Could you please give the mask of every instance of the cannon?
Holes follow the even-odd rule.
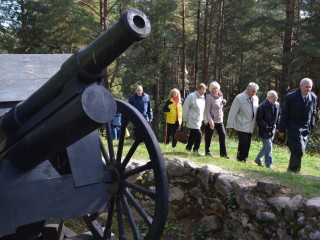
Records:
[[[118,239],[159,239],[164,229],[168,210],[168,190],[167,177],[162,154],[156,138],[150,126],[139,112],[126,102],[114,98],[110,92],[102,85],[101,80],[105,68],[134,43],[147,37],[151,29],[149,20],[144,13],[136,9],[128,9],[121,16],[118,22],[86,47],[73,54],[62,64],[60,69],[38,89],[23,101],[9,102],[13,106],[0,117],[0,239],[46,239],[45,226],[52,219],[67,220],[75,218],[83,220],[94,239],[111,239],[113,225],[117,226],[115,234]],[[122,114],[120,139],[114,142],[111,138],[110,121],[117,111]],[[149,158],[136,164],[130,164],[135,160],[140,160],[136,153],[139,148],[147,149]],[[107,142],[103,141],[97,129],[104,125],[107,127]],[[148,185],[135,180],[140,174],[149,174]],[[125,130],[130,127],[134,132],[131,140],[125,139]],[[139,229],[143,224],[144,230]]]

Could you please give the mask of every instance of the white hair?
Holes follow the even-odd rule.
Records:
[[[209,91],[211,94],[213,87],[216,87],[219,91],[220,89],[220,84],[218,82],[214,81],[210,83],[209,87]]]
[[[250,82],[247,87],[247,89],[251,88],[255,88],[256,92],[257,90],[258,92],[259,88],[258,84],[254,83],[255,82]]]
[[[307,83],[311,83],[309,84],[313,85],[313,81],[309,78],[303,78],[300,82],[300,86],[302,86],[306,84]]]
[[[273,96],[277,98],[278,96],[277,92],[273,90],[271,90],[267,92],[267,97]]]

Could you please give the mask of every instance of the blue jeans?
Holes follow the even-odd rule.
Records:
[[[263,143],[263,147],[262,148],[258,154],[255,160],[256,163],[261,164],[262,164],[262,160],[264,156],[265,160],[265,166],[269,168],[272,164],[272,140],[269,138],[262,138]]]
[[[112,140],[118,140],[120,136],[121,128],[121,127],[111,125],[111,134]]]

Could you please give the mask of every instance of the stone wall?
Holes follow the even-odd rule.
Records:
[[[170,203],[169,214],[174,214],[177,219],[183,218],[196,212],[200,213],[202,218],[197,225],[213,236],[219,236],[219,239],[280,239],[284,240],[289,239],[320,239],[320,197],[310,199],[306,199],[299,195],[293,195],[290,190],[283,187],[278,183],[245,178],[244,176],[227,172],[220,168],[212,165],[196,165],[190,160],[179,158],[173,159],[165,159],[165,163],[168,175],[169,183],[169,199]]]

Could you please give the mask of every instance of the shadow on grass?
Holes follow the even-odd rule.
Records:
[[[187,158],[191,156],[189,155],[193,154],[187,151],[177,151],[173,150],[171,151],[163,151],[162,153],[164,157],[172,157]]]
[[[289,172],[280,172],[267,169],[263,170],[259,169],[243,169],[243,171],[247,177],[251,177],[257,179],[261,179],[278,182],[281,186],[293,189],[296,194],[300,194],[306,198],[310,198],[320,196],[320,178],[315,176],[309,175],[298,174]]]
[[[320,181],[320,177],[311,175],[302,175],[305,177],[313,180]]]

